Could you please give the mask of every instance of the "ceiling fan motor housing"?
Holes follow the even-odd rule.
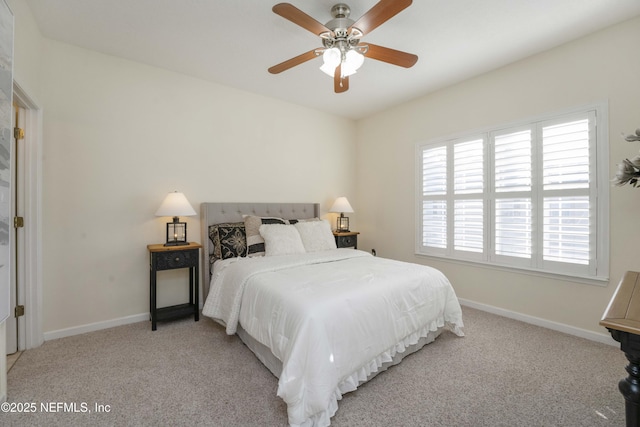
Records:
[[[343,3],[340,3],[333,6],[330,12],[333,18],[348,18],[350,14],[350,10],[349,6]]]
[[[345,37],[347,36],[347,30],[355,21],[349,19],[350,11],[349,6],[343,3],[340,3],[333,6],[331,10],[331,15],[335,18],[328,22],[325,26],[331,30],[336,34],[336,38]],[[338,32],[342,33],[339,36]]]
[[[333,32],[333,37],[323,37],[323,44],[325,48],[339,47],[343,54],[348,50],[353,48],[357,45],[362,34],[358,29],[353,28],[350,34],[349,29],[356,22],[349,18],[350,12],[349,6],[343,3],[340,3],[333,6],[331,10],[331,15],[335,18],[327,22],[325,26]]]

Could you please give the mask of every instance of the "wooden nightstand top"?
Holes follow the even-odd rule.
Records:
[[[627,271],[619,283],[613,297],[610,302],[608,307],[599,324],[607,328],[638,335],[640,334],[640,298],[637,291],[640,290],[640,273],[633,271]]]
[[[359,234],[361,233],[353,231],[345,232],[341,232],[333,231],[333,235],[336,236],[354,236]]]
[[[202,248],[201,244],[194,242],[190,242],[185,245],[168,246],[164,246],[164,244],[153,244],[147,245],[149,252],[163,252],[167,251],[186,250],[193,249]]]

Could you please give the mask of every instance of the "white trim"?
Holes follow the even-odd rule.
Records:
[[[139,314],[98,322],[72,327],[43,333],[45,341],[77,335],[101,330],[145,321],[149,321],[149,312]]]
[[[552,321],[492,306],[460,298],[459,299],[461,305],[466,306],[497,315],[531,324],[578,337],[605,344],[615,346],[621,345],[613,339],[609,334],[595,332]]]
[[[588,285],[592,285],[606,287],[609,283],[609,278],[593,278],[584,276],[563,274],[549,271],[530,269],[512,265],[500,264],[496,263],[494,264],[472,261],[474,260],[455,259],[451,257],[431,254],[427,255],[426,254],[416,253],[414,256],[424,258],[433,258],[438,260],[456,264],[494,270],[511,272],[526,275],[546,278]]]
[[[25,134],[29,142],[25,147],[25,200],[25,238],[27,249],[24,262],[26,267],[24,282],[24,287],[19,293],[24,296],[25,314],[25,335],[24,342],[19,342],[19,350],[34,348],[39,346],[43,343],[42,320],[42,245],[41,241],[42,219],[41,203],[42,199],[42,111],[38,106],[37,101],[30,97],[19,83],[14,79],[13,88],[14,100],[27,109],[27,119],[25,125]]]
[[[598,228],[596,231],[598,236],[596,252],[596,257],[607,259],[604,263],[605,272],[598,271],[597,276],[609,276],[610,248],[610,192],[611,184],[609,180],[609,172],[608,168],[610,164],[609,149],[609,107],[608,102],[601,102],[597,104],[596,115],[601,116],[596,118],[596,134],[597,144],[595,150],[598,161],[596,167],[604,166],[606,172],[597,170],[596,175],[603,178],[598,183],[597,197],[605,197],[605,202],[598,202],[597,207]],[[604,186],[606,190],[602,192],[600,186]],[[602,231],[600,227],[606,227]]]
[[[620,345],[608,334],[595,332],[540,318],[465,299],[459,298],[461,305],[476,309],[500,316],[520,321],[586,339],[597,342],[618,347]],[[149,321],[149,313],[144,313],[99,322],[47,332],[43,335],[46,342],[47,341],[77,335],[145,321]]]

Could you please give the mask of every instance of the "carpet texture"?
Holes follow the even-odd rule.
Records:
[[[276,396],[277,380],[235,336],[226,336],[222,327],[205,317],[196,323],[189,319],[160,324],[155,332],[144,322],[46,342],[40,347],[23,353],[8,374],[8,402],[36,407],[35,413],[0,413],[0,424],[7,426],[183,426],[287,426],[286,404]],[[469,308],[463,307],[466,337],[460,338],[446,331],[437,340],[342,398],[331,426],[577,426],[625,426],[624,400],[617,387],[618,381],[626,376],[626,359],[619,349]]]

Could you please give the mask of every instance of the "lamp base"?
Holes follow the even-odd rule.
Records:
[[[349,232],[349,218],[341,214],[341,216],[337,218],[336,231],[339,232]]]
[[[177,217],[174,217],[174,221],[166,224],[166,237],[164,246],[182,246],[188,244],[187,239],[187,224],[184,222],[179,222]]]

